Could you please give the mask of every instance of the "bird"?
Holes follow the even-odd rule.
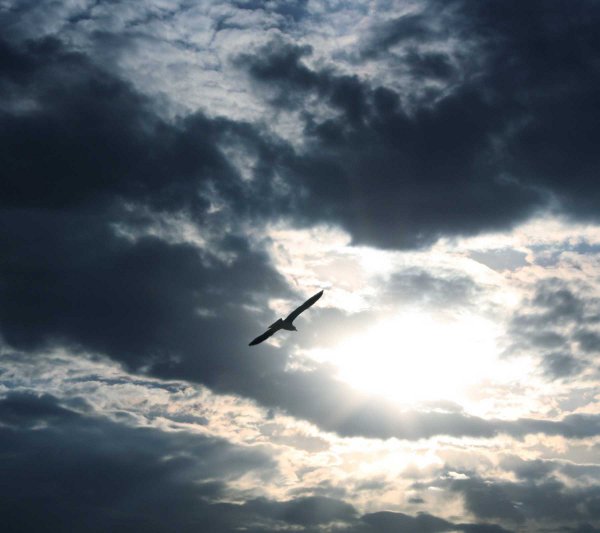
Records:
[[[257,337],[250,342],[249,346],[257,345],[265,340],[281,329],[284,329],[290,331],[297,331],[297,328],[293,325],[293,321],[304,311],[313,305],[316,301],[320,299],[324,291],[322,290],[311,297],[288,315],[285,319],[279,318],[277,321],[270,325],[266,332]]]

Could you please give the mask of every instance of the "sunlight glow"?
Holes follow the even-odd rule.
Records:
[[[496,339],[499,334],[498,328],[491,321],[472,315],[462,315],[449,319],[443,319],[424,312],[400,314],[378,324],[365,333],[347,338],[333,348],[313,350],[308,355],[317,361],[335,364],[340,379],[363,391],[382,395],[393,401],[410,404],[418,402],[442,400],[460,402],[465,401],[471,388],[489,377],[499,378],[498,373],[502,367],[498,362]]]

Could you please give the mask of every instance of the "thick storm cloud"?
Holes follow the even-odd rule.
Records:
[[[59,405],[54,398],[13,394],[0,402],[0,410],[4,481],[1,485],[5,526],[10,530],[28,530],[45,529],[55,531],[82,530],[89,531],[145,529],[151,531],[181,530],[192,531],[210,522],[209,501],[219,497],[225,489],[225,483],[211,481],[217,474],[221,480],[242,475],[249,470],[271,468],[269,458],[261,453],[235,448],[225,443],[182,434],[167,434],[156,430],[128,428],[117,424],[80,415]]]
[[[13,394],[0,401],[0,462],[5,476],[0,488],[3,504],[3,524],[9,530],[33,531],[41,528],[54,531],[132,531],[195,531],[206,528],[216,532],[238,531],[240,527],[250,531],[277,531],[283,526],[294,526],[301,531],[314,531],[313,527],[334,523],[346,523],[339,531],[364,532],[384,531],[378,525],[383,520],[375,515],[360,516],[350,504],[327,497],[308,497],[279,502],[263,498],[247,500],[241,504],[219,502],[233,493],[226,483],[252,471],[272,476],[274,465],[263,451],[236,447],[221,441],[180,432],[166,433],[155,429],[129,427],[78,413],[62,406],[53,397]],[[412,517],[397,513],[388,513],[387,521],[398,527],[424,523],[442,524],[445,532],[456,526],[431,516]],[[460,531],[488,531],[474,524],[458,526]]]
[[[170,243],[150,235],[132,241],[115,232],[115,225],[144,225],[122,204],[136,200],[168,214],[177,209],[189,209],[192,218],[202,224],[209,206],[195,191],[207,180],[232,182],[231,190],[241,183],[224,158],[214,137],[228,128],[223,123],[197,117],[180,127],[168,126],[150,112],[147,101],[123,83],[96,69],[82,56],[65,52],[57,42],[44,40],[19,52],[5,46],[8,90],[20,98],[29,97],[38,105],[23,118],[15,109],[3,123],[6,173],[1,242],[4,253],[0,263],[2,280],[0,314],[4,341],[20,349],[40,349],[63,344],[74,349],[108,354],[134,370],[144,368],[159,377],[191,379],[223,391],[244,394],[269,407],[277,407],[342,435],[416,439],[438,434],[490,436],[497,430],[480,420],[453,414],[396,414],[392,406],[382,401],[358,396],[324,370],[290,373],[285,371],[286,355],[279,350],[267,349],[248,357],[238,337],[251,338],[261,326],[238,311],[242,306],[256,304],[256,294],[288,293],[283,282],[262,254],[251,249],[243,237],[224,235],[206,253],[187,243]],[[216,251],[229,252],[235,258],[229,262],[216,258]],[[410,283],[417,291],[424,277]],[[10,165],[25,164],[21,171]],[[199,310],[209,309],[208,317]]]
[[[454,413],[398,413],[389,403],[356,394],[323,369],[307,372],[285,372],[286,355],[270,348],[248,357],[236,337],[251,338],[262,326],[238,311],[244,305],[255,305],[257,294],[289,294],[281,279],[261,253],[253,250],[241,235],[221,235],[205,253],[186,243],[170,243],[150,235],[132,241],[115,232],[115,225],[134,227],[148,222],[126,209],[127,202],[138,202],[168,216],[181,208],[210,233],[209,200],[200,194],[205,183],[214,183],[235,208],[245,185],[223,155],[219,141],[236,131],[250,135],[252,128],[196,116],[177,126],[167,124],[153,114],[149,102],[124,83],[97,68],[79,54],[66,52],[57,41],[47,40],[18,49],[4,44],[4,91],[15,100],[2,124],[5,195],[1,239],[4,252],[0,265],[2,280],[0,314],[5,342],[22,349],[37,349],[60,344],[110,355],[135,370],[145,368],[158,377],[191,379],[223,391],[244,394],[267,406],[279,408],[341,435],[418,439],[440,434],[490,437],[511,426]],[[282,56],[270,56],[253,67],[257,75],[276,82],[283,74],[287,84],[320,92],[335,106],[358,114],[349,120],[362,129],[372,109],[365,99],[365,88],[357,79],[314,73],[299,65],[300,52],[286,47]],[[407,280],[408,295],[439,291],[425,274]],[[571,373],[577,364],[553,354],[548,371],[560,375]],[[235,258],[228,262],[218,258],[217,251],[229,252]],[[469,291],[468,280],[457,280],[459,292]],[[512,434],[536,432],[517,425]],[[377,213],[385,213],[385,206],[376,199]],[[489,195],[494,205],[501,205],[495,192]],[[305,185],[318,175],[308,171]],[[33,107],[23,113],[24,99]],[[328,193],[318,194],[329,206]],[[412,123],[414,118],[391,118]],[[302,164],[312,165],[310,155]],[[465,149],[474,143],[463,140]]]
[[[600,531],[598,373],[600,341],[598,130],[600,107],[600,4],[585,0],[374,2],[191,2],[159,0],[137,5],[102,1],[5,2],[0,8],[0,363],[0,498],[6,528],[21,531],[195,531],[416,532]],[[278,316],[321,288],[325,296],[302,317],[298,332],[282,332],[257,348],[247,344]]]
[[[398,93],[384,87],[371,88],[356,77],[340,76],[327,71],[315,72],[302,65],[300,60],[307,50],[276,44],[258,53],[254,61],[246,55],[242,60],[254,78],[279,90],[281,95],[274,101],[286,107],[303,104],[302,96],[314,93],[338,113],[336,117],[322,121],[310,115],[305,118],[306,150],[288,162],[290,178],[312,193],[305,208],[315,217],[331,217],[348,229],[356,241],[388,247],[425,245],[444,234],[474,233],[508,226],[527,216],[540,201],[540,194],[530,187],[503,178],[494,162],[492,140],[510,125],[510,110],[493,108],[474,87],[448,96],[431,109],[422,109],[412,116],[403,109]],[[295,105],[293,98],[301,98]]]
[[[526,519],[535,520],[549,520],[558,523],[569,521],[579,521],[580,524],[593,523],[598,520],[598,501],[599,493],[597,488],[571,489],[556,479],[547,479],[537,483],[527,482],[496,482],[490,483],[479,478],[453,481],[451,490],[463,493],[466,504],[479,519],[504,519],[514,523],[523,523]]]
[[[314,216],[332,218],[348,229],[357,242],[389,247],[420,246],[448,234],[469,234],[510,227],[553,199],[572,216],[595,216],[595,191],[590,182],[600,163],[595,149],[598,97],[593,80],[599,76],[593,60],[600,47],[595,27],[600,17],[597,6],[587,2],[555,2],[551,8],[537,1],[523,9],[515,2],[492,3],[456,2],[451,13],[438,16],[450,28],[442,35],[430,28],[424,15],[409,15],[374,28],[362,60],[378,57],[399,41],[432,38],[435,42],[457,34],[480,52],[481,67],[461,58],[467,80],[460,85],[450,83],[447,91],[438,93],[430,104],[408,109],[397,89],[366,82],[356,76],[339,74],[328,68],[312,69],[302,61],[313,53],[312,49],[276,41],[252,55],[246,53],[237,59],[271,96],[271,103],[284,109],[303,109],[306,147],[286,164],[291,179],[312,194],[305,208]],[[413,79],[448,78],[451,58],[442,54],[420,53],[417,47],[406,56],[384,56],[387,69],[408,63]],[[313,97],[331,109],[333,116],[323,119],[306,108]],[[466,55],[471,49],[457,52]]]

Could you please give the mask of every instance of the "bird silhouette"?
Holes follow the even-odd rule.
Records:
[[[250,342],[249,346],[257,345],[265,340],[281,329],[284,329],[290,331],[297,331],[296,327],[293,325],[293,321],[304,311],[313,305],[323,294],[323,290],[322,290],[311,297],[288,315],[285,319],[279,318],[277,321],[270,325],[266,332],[257,337]]]

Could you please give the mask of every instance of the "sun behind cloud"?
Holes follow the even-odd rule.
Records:
[[[495,372],[498,361],[498,349],[495,338],[499,335],[498,327],[488,320],[474,315],[463,315],[450,319],[444,319],[422,312],[403,312],[378,323],[363,333],[346,337],[332,348],[312,350],[308,355],[320,361],[335,364],[340,379],[366,392],[382,395],[391,400],[402,403],[445,400],[458,402],[465,401],[469,389]]]

